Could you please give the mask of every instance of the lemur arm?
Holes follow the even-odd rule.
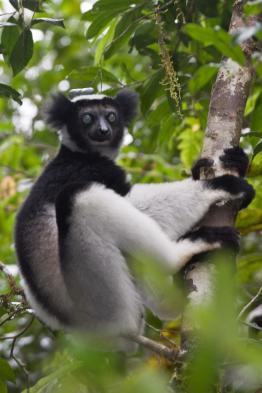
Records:
[[[247,206],[253,198],[255,193],[252,187],[244,179],[235,177],[230,175],[224,175],[208,181],[203,181],[199,180],[200,168],[206,166],[212,166],[212,160],[206,159],[199,159],[192,170],[193,179],[169,183],[157,184],[138,184],[134,185],[128,197],[131,203],[139,209],[157,221],[166,234],[174,241],[189,231],[202,219],[209,209],[212,204],[224,200],[229,200],[242,198],[242,208]],[[234,148],[225,150],[220,159],[225,170],[232,170],[244,176],[248,167],[248,158],[241,148],[236,147]]]

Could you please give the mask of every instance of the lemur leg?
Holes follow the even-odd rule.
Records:
[[[126,263],[122,253],[137,257],[144,254],[161,263],[168,273],[173,273],[182,268],[193,255],[220,247],[222,240],[218,237],[208,241],[198,236],[192,240],[188,238],[176,242],[172,242],[155,221],[137,209],[133,205],[110,189],[106,189],[102,186],[94,184],[86,190],[78,192],[73,201],[72,209],[69,217],[63,218],[69,224],[67,230],[59,231],[60,258],[62,271],[68,291],[76,306],[82,319],[88,328],[89,316],[92,328],[104,330],[105,326],[117,333],[138,333],[141,326],[142,302],[133,282]],[[61,225],[61,217],[57,217],[58,221]],[[63,199],[63,193],[59,196]]]
[[[133,187],[127,198],[135,207],[155,220],[168,236],[171,240],[176,240],[192,229],[204,216],[207,212],[212,204],[224,200],[231,200],[241,198],[243,199],[243,204],[248,204],[254,195],[253,188],[244,179],[229,175],[225,175],[206,181],[197,181],[190,179],[177,182],[158,184],[138,184]]]

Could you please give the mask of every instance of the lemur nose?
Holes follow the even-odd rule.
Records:
[[[109,129],[107,128],[100,128],[100,130],[99,130],[102,135],[106,135],[109,134]]]

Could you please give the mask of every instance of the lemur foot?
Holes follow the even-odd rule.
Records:
[[[202,226],[202,227],[187,233],[180,239],[187,239],[193,242],[201,240],[209,244],[214,244],[214,248],[222,248],[230,250],[237,252],[239,251],[239,234],[234,228],[226,226],[222,227],[214,227]]]
[[[255,195],[255,190],[244,178],[226,174],[206,181],[207,187],[216,190],[221,190],[225,191],[234,197],[236,197],[232,199],[240,199],[241,203],[239,209],[242,209],[247,207],[253,199]]]
[[[223,167],[224,169],[233,170],[235,170],[238,174],[240,176],[244,177],[248,169],[249,164],[249,160],[247,155],[244,153],[243,149],[238,146],[235,147],[226,149],[225,148],[224,153],[218,158],[222,161]]]
[[[222,167],[227,170],[232,170],[237,172],[239,176],[244,177],[246,173],[248,168],[249,162],[248,156],[244,153],[243,149],[238,146],[231,148],[225,149],[223,154],[219,158],[222,163]],[[211,168],[214,163],[213,159],[205,158],[200,158],[195,164],[192,168],[192,176],[194,180],[198,180],[200,177],[200,172],[202,168]]]

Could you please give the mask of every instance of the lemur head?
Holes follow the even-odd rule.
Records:
[[[130,90],[124,89],[114,97],[100,95],[79,93],[68,99],[63,95],[59,93],[53,96],[52,100],[46,108],[46,117],[49,124],[60,131],[62,144],[66,145],[70,150],[83,152],[97,151],[113,157],[117,152],[122,142],[125,130],[137,113],[138,97],[136,93]]]

